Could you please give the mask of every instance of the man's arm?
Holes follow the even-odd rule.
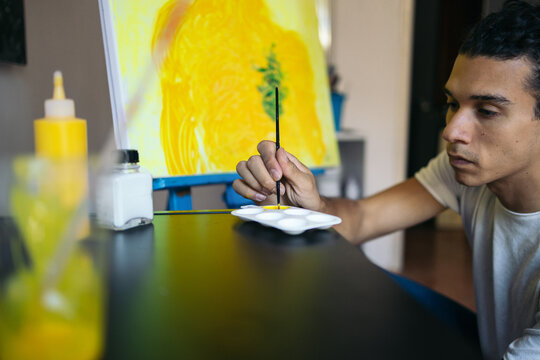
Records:
[[[410,178],[400,184],[367,198],[355,201],[346,199],[322,198],[323,204],[320,211],[338,216],[343,220],[341,224],[335,226],[336,230],[352,243],[358,244],[371,239],[418,224],[440,213],[445,208],[414,178]]]
[[[259,155],[253,156],[248,160],[239,162],[237,166],[237,172],[242,178],[234,182],[233,186],[236,192],[261,204],[275,203],[276,181],[281,181],[282,203],[297,206],[338,216],[342,218],[342,223],[335,227],[345,238],[354,243],[359,243],[398,230],[417,224],[432,217],[441,212],[444,208],[417,180],[413,178],[382,192],[368,198],[355,201],[344,199],[332,199],[321,197],[318,193],[314,177],[310,170],[295,157],[281,148],[277,152],[275,143],[268,141],[262,141],[258,146]]]

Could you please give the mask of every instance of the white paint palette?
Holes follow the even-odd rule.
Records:
[[[299,234],[307,230],[314,229],[327,229],[334,225],[341,223],[341,218],[331,215],[296,207],[283,206],[279,209],[274,206],[257,206],[249,205],[233,211],[230,213],[246,221],[252,221],[257,222],[263,225],[276,228],[286,233],[293,235]]]

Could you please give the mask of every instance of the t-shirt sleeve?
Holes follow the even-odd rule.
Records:
[[[522,336],[514,340],[509,346],[503,358],[505,360],[535,360],[540,359],[540,313],[536,313],[536,324],[531,328],[525,329]]]
[[[459,198],[461,191],[461,186],[455,179],[453,170],[449,163],[447,152],[443,151],[441,153],[430,161],[428,165],[419,170],[414,176],[440,204],[453,210],[459,213]]]

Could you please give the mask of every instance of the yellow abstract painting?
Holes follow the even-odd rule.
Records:
[[[150,170],[154,177],[202,174],[233,173],[238,162],[256,153],[256,144],[264,139],[275,140],[275,87],[279,87],[280,145],[312,168],[337,166],[339,162],[324,54],[319,40],[315,0],[149,0],[145,1],[103,0],[107,2],[103,16],[109,19],[109,27],[104,29],[109,54],[108,66],[110,86],[114,93],[113,104],[116,108],[115,131],[124,133],[116,137],[121,146],[139,149],[142,165]]]

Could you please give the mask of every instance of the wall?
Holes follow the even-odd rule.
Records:
[[[411,58],[414,0],[333,0],[332,26],[333,36],[331,59],[341,77],[341,90],[348,96],[343,111],[342,126],[363,133],[366,139],[365,160],[365,195],[371,195],[404,179],[406,172],[406,165]],[[389,269],[398,270],[402,264],[403,232],[388,235],[378,241],[367,243],[364,247],[365,252],[374,262]]]

